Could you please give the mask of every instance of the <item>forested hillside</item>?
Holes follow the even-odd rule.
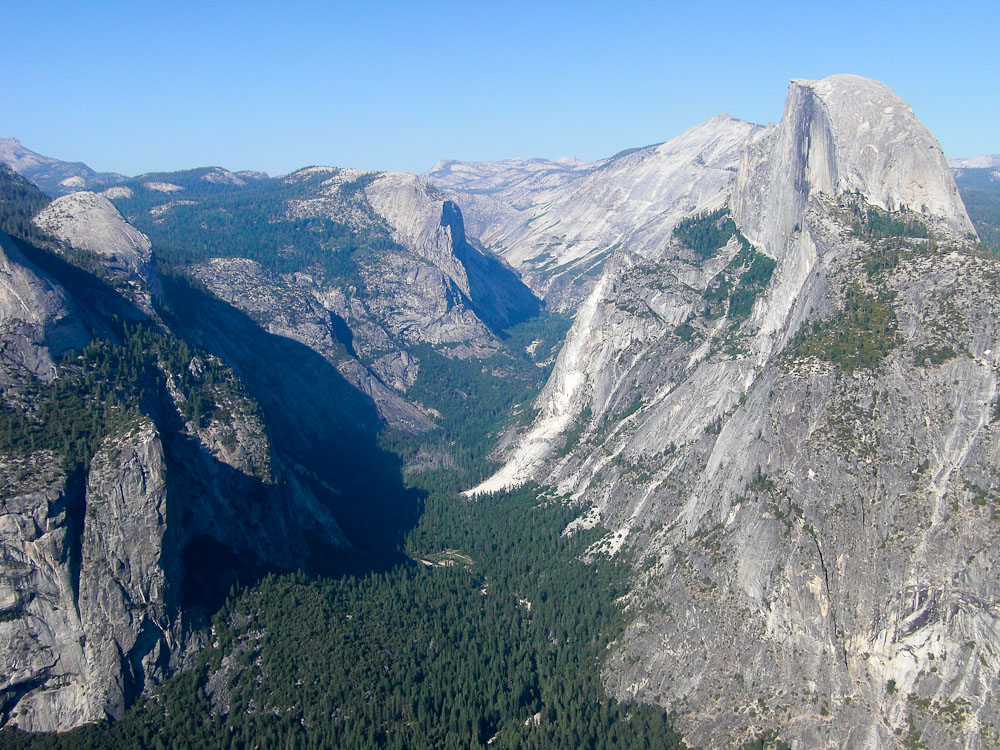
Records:
[[[975,226],[983,244],[994,254],[1000,254],[1000,175],[1000,170],[993,168],[962,168],[954,170],[955,179],[970,218]]]

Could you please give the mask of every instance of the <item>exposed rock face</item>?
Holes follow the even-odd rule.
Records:
[[[169,531],[163,450],[156,428],[146,420],[128,434],[109,440],[94,458],[87,481],[85,510],[72,506],[66,491],[66,479],[54,457],[30,456],[34,488],[7,487],[0,517],[3,561],[0,576],[8,588],[5,598],[7,616],[0,627],[7,634],[0,658],[9,661],[2,673],[9,676],[2,688],[4,720],[28,730],[51,731],[122,714],[128,701],[141,691],[146,680],[161,680],[177,638],[178,559],[165,539]],[[11,472],[21,462],[4,460],[4,471]]]
[[[15,138],[0,138],[0,161],[8,164],[17,172],[28,178],[49,195],[56,196],[82,189],[92,189],[103,185],[112,184],[124,178],[120,175],[112,173],[98,173],[81,162],[66,162],[41,155],[26,148]]]
[[[107,197],[89,192],[78,192],[56,199],[33,219],[38,227],[75,249],[91,253],[114,281],[118,282],[141,307],[150,309],[151,297],[161,295],[160,281],[152,261],[151,243],[146,236],[127,223]]]
[[[515,220],[519,213],[529,207],[548,191],[560,188],[603,165],[607,160],[588,163],[575,160],[518,159],[514,158],[495,162],[459,162],[451,160],[441,160],[423,176],[433,184],[460,197],[459,201],[466,209],[466,222],[472,235],[482,238],[490,236],[507,224]]]
[[[3,697],[1,718],[27,729],[49,730],[71,726],[91,718],[91,706],[87,698],[83,647],[79,640],[82,631],[75,603],[75,580],[69,567],[71,534],[64,491],[66,479],[54,454],[34,454],[24,458],[3,460],[4,487],[0,502],[0,613],[0,632],[4,648],[0,650],[0,693]],[[51,682],[37,709],[17,705],[23,696]]]
[[[466,236],[461,211],[438,190],[413,174],[387,173],[376,176],[364,190],[364,197],[379,219],[386,221],[393,239],[405,252],[387,250],[361,264],[365,290],[349,300],[331,290],[320,290],[320,298],[335,306],[331,308],[348,322],[360,347],[368,343],[371,352],[385,348],[384,336],[406,345],[425,343],[446,348],[453,357],[487,356],[500,350],[495,331],[537,313],[540,305],[511,270],[470,242]],[[343,217],[343,209],[327,198],[326,209],[331,217]],[[338,190],[342,180],[337,174],[326,190]],[[321,206],[322,197],[313,199],[308,205]],[[382,333],[370,328],[373,323]]]
[[[0,387],[9,384],[11,379],[26,374],[43,379],[49,379],[55,375],[54,359],[74,348],[82,348],[89,339],[74,313],[74,306],[62,289],[44,274],[29,263],[7,235],[0,231],[0,338],[3,344],[0,354]]]
[[[387,221],[392,229],[394,239],[416,256],[427,260],[446,275],[467,297],[471,294],[465,269],[453,253],[453,238],[450,226],[441,220],[445,197],[426,185],[415,175],[404,173],[389,173],[380,176],[365,189],[365,195],[374,210]]]
[[[423,341],[436,345],[449,345],[454,355],[483,357],[497,352],[500,345],[493,332],[538,312],[538,303],[510,270],[471,244],[466,237],[461,211],[439,191],[411,174],[383,174],[364,190],[366,197],[376,212],[387,221],[397,242],[409,251],[408,255],[394,254],[385,256],[371,267],[365,278],[367,290],[365,305],[393,336],[412,344]],[[415,262],[418,257],[433,266]]]
[[[666,242],[677,220],[692,211],[719,207],[747,142],[762,135],[763,129],[722,114],[661,145],[625,153],[602,163],[565,171],[541,170],[530,173],[530,177],[495,189],[496,176],[485,172],[485,185],[471,179],[455,180],[459,166],[451,163],[430,173],[427,177],[455,191],[456,199],[473,217],[472,223],[481,227],[480,238],[486,247],[504,258],[553,309],[564,310],[576,308],[594,286],[607,259],[618,249],[641,254],[654,252]],[[475,199],[466,204],[468,194],[484,193],[510,207],[506,212],[493,211],[489,222],[476,215],[483,205]]]
[[[732,201],[733,215],[749,240],[780,259],[785,239],[790,236],[810,197],[824,195],[835,199],[843,194],[860,193],[870,205],[892,211],[911,209],[921,214],[924,220],[964,237],[976,235],[940,148],[932,135],[917,122],[909,106],[885,85],[853,75],[837,75],[818,81],[792,80],[781,125],[765,140],[746,150]]]
[[[149,680],[158,681],[164,678],[172,650],[176,649],[181,572],[179,548],[169,534],[177,535],[179,518],[169,512],[167,490],[167,467],[158,431],[152,423],[145,420],[129,435],[108,440],[92,461],[88,477],[81,549],[78,607],[82,629],[92,716],[87,718],[118,717]]]
[[[672,238],[655,254],[618,253],[584,304],[538,404],[538,416],[499,474],[477,489],[490,490],[531,479],[555,484],[591,509],[570,527],[603,523],[610,531],[591,554],[631,552],[643,560],[628,605],[632,622],[608,662],[605,682],[617,695],[657,702],[679,713],[680,728],[695,745],[736,746],[770,728],[795,747],[994,747],[998,742],[998,558],[1000,554],[998,450],[1000,263],[968,253],[971,228],[939,148],[910,110],[882,85],[849,75],[816,82],[793,81],[783,122],[744,156],[731,203],[737,222],[760,256],[776,259],[772,276],[746,312],[711,307],[722,279],[737,287],[753,267],[736,237],[706,259]],[[894,237],[865,236],[853,230],[859,206],[891,209]],[[906,221],[927,227],[932,239],[901,237]]]

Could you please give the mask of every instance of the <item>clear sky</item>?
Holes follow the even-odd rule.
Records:
[[[440,159],[489,160],[517,156],[601,158],[626,148],[663,141],[721,111],[758,123],[779,120],[789,78],[854,73],[880,79],[905,98],[951,156],[1000,153],[1000,2],[965,2],[543,2],[465,0],[461,2],[225,2],[0,1],[5,30],[1,44],[0,137],[17,136],[25,146],[43,154],[127,174],[210,165],[283,173],[311,164],[422,172]]]

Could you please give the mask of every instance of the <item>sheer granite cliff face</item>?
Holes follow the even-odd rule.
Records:
[[[854,75],[837,75],[818,81],[792,80],[783,117],[776,131],[747,150],[742,159],[732,202],[733,214],[748,239],[777,258],[782,256],[786,239],[790,237],[811,197],[826,196],[833,199],[852,194],[862,194],[869,205],[890,211],[914,211],[938,231],[965,239],[976,236],[944,156],[934,137],[918,123],[909,106],[885,85]]]
[[[587,165],[561,165],[562,169],[525,169],[535,163],[518,164],[498,163],[499,172],[479,165],[442,164],[426,177],[450,192],[469,215],[485,247],[504,258],[553,310],[576,310],[596,283],[606,260],[617,251],[645,254],[657,251],[669,237],[677,220],[690,212],[719,207],[746,144],[761,135],[765,129],[721,114],[662,144],[623,153],[604,162]],[[480,199],[484,194],[508,208],[497,212]],[[517,179],[501,180],[504,171],[513,171]]]
[[[816,82],[792,81],[783,122],[746,150],[732,191],[732,214],[756,252],[775,259],[774,272],[746,315],[712,311],[713,291],[745,251],[735,237],[706,260],[673,238],[656,254],[617,253],[581,309],[537,407],[538,415],[499,473],[476,490],[491,490],[529,480],[553,484],[589,509],[566,530],[601,524],[609,530],[592,555],[633,555],[639,562],[632,591],[625,601],[631,622],[606,664],[605,682],[616,695],[658,703],[678,713],[679,727],[693,745],[736,746],[771,729],[795,748],[995,747],[1000,725],[1000,587],[995,572],[1000,554],[1000,432],[997,421],[1000,386],[1000,262],[975,254],[974,235],[940,149],[904,103],[881,84],[849,75]],[[856,229],[873,206],[898,223],[889,237]],[[927,227],[929,238],[901,236],[906,223]]]
[[[0,579],[10,593],[5,597],[4,644],[0,658],[7,662],[0,694],[4,698],[3,717],[10,724],[31,730],[52,731],[107,717],[120,716],[129,700],[140,692],[146,680],[161,680],[178,639],[179,559],[166,538],[174,524],[168,524],[166,470],[160,436],[151,422],[143,422],[128,434],[108,441],[94,458],[87,480],[85,508],[74,507],[66,492],[66,478],[56,462],[36,454],[29,463],[44,470],[30,481],[36,488],[7,484],[0,521],[0,541],[3,557]]]

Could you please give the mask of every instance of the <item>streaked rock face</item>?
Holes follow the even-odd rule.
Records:
[[[818,81],[792,80],[781,124],[768,138],[748,149],[742,161],[732,203],[734,216],[749,240],[778,258],[811,197],[826,196],[834,200],[846,194],[862,195],[868,204],[890,211],[911,209],[937,228],[964,238],[975,234],[942,151],[933,136],[917,120],[909,106],[885,85],[859,76],[837,75]]]
[[[88,479],[82,533],[77,530],[81,509],[69,507],[64,477],[56,461],[46,464],[44,455],[31,456],[31,466],[42,470],[38,487],[22,493],[8,484],[0,516],[0,538],[4,555],[0,578],[16,600],[0,628],[6,636],[0,659],[7,662],[0,691],[6,699],[5,720],[30,731],[52,731],[123,714],[128,699],[140,692],[146,679],[162,679],[170,657],[170,648],[176,645],[179,562],[163,539],[169,533],[163,450],[155,427],[147,421],[127,435],[112,440],[94,457]]]
[[[777,262],[769,282],[744,318],[706,316],[706,296],[742,251],[736,238],[704,260],[670,237],[656,254],[617,252],[581,309],[537,407],[538,415],[498,474],[476,489],[483,492],[529,480],[552,483],[590,508],[568,530],[603,522],[609,534],[590,551],[595,555],[636,554],[642,563],[627,604],[632,622],[607,663],[605,682],[615,694],[663,704],[676,712],[688,741],[704,746],[736,746],[770,728],[797,747],[896,748],[918,735],[927,748],[996,746],[1000,584],[994,572],[1000,555],[997,405],[1000,388],[1000,262],[973,255],[969,222],[940,149],[904,103],[883,85],[849,75],[816,82],[793,81],[782,123],[746,149],[730,202],[746,238]],[[922,222],[932,239],[862,237],[854,231],[852,206],[887,208],[894,220]],[[885,351],[856,367],[840,345],[856,327],[855,352],[880,340]],[[874,314],[891,313],[889,334],[853,313],[862,298]]]
[[[491,171],[480,165],[443,164],[426,177],[452,192],[487,248],[502,256],[553,309],[575,309],[593,288],[607,259],[618,250],[643,255],[657,252],[668,239],[677,220],[691,212],[721,206],[746,144],[764,133],[760,127],[720,115],[663,144],[632,151],[598,164],[557,167],[550,163],[500,163]],[[497,211],[479,198],[484,195],[508,208]],[[501,179],[507,170],[515,172],[507,181]]]

